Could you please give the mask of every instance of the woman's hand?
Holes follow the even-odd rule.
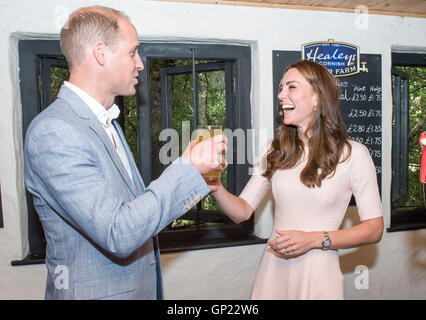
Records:
[[[278,236],[268,242],[268,244],[275,253],[282,257],[286,259],[298,257],[315,248],[321,248],[321,245],[323,237],[323,232],[308,232],[293,230],[286,231],[282,231],[276,230]]]
[[[223,187],[221,183],[221,182],[220,178],[219,178],[216,184],[208,184],[209,189],[210,187],[210,191],[213,195],[220,187]]]

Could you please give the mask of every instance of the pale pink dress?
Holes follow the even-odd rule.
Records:
[[[270,239],[275,238],[277,230],[326,231],[339,230],[352,195],[354,195],[361,221],[382,216],[382,207],[377,182],[375,167],[366,146],[350,140],[352,147],[351,157],[343,163],[339,164],[334,175],[323,180],[320,188],[307,188],[300,180],[300,174],[307,162],[307,154],[303,158],[295,168],[276,171],[270,180],[262,176],[259,163],[254,174],[249,181],[240,196],[256,209],[271,185],[275,204],[275,214],[273,230]],[[299,257],[288,259],[284,259],[274,254],[272,250],[267,246],[260,262],[251,295],[251,299],[343,299],[343,276],[340,269],[338,252],[333,250],[314,249]]]

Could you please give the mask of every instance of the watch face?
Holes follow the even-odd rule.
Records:
[[[324,247],[328,248],[328,246],[329,248],[331,244],[331,240],[329,239],[325,239],[322,243]]]

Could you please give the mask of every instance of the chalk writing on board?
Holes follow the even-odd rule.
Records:
[[[341,93],[340,98],[342,106],[342,112],[346,125],[348,138],[363,144],[367,147],[375,164],[377,174],[381,174],[382,169],[381,164],[382,150],[381,152],[382,140],[381,134],[382,132],[382,123],[381,125],[382,113],[381,105],[382,97],[382,89],[380,84],[374,83],[374,79],[370,78],[362,79],[359,77],[354,76],[343,81],[337,82],[341,89]]]

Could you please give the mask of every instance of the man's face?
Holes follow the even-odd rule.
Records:
[[[110,79],[105,79],[106,81],[110,81],[111,89],[113,96],[119,95],[126,96],[134,95],[136,91],[135,88],[138,82],[138,72],[143,70],[144,66],[138,52],[139,43],[136,30],[132,24],[123,19],[119,21],[120,33],[113,45],[108,48],[109,51],[107,65],[107,77]]]

